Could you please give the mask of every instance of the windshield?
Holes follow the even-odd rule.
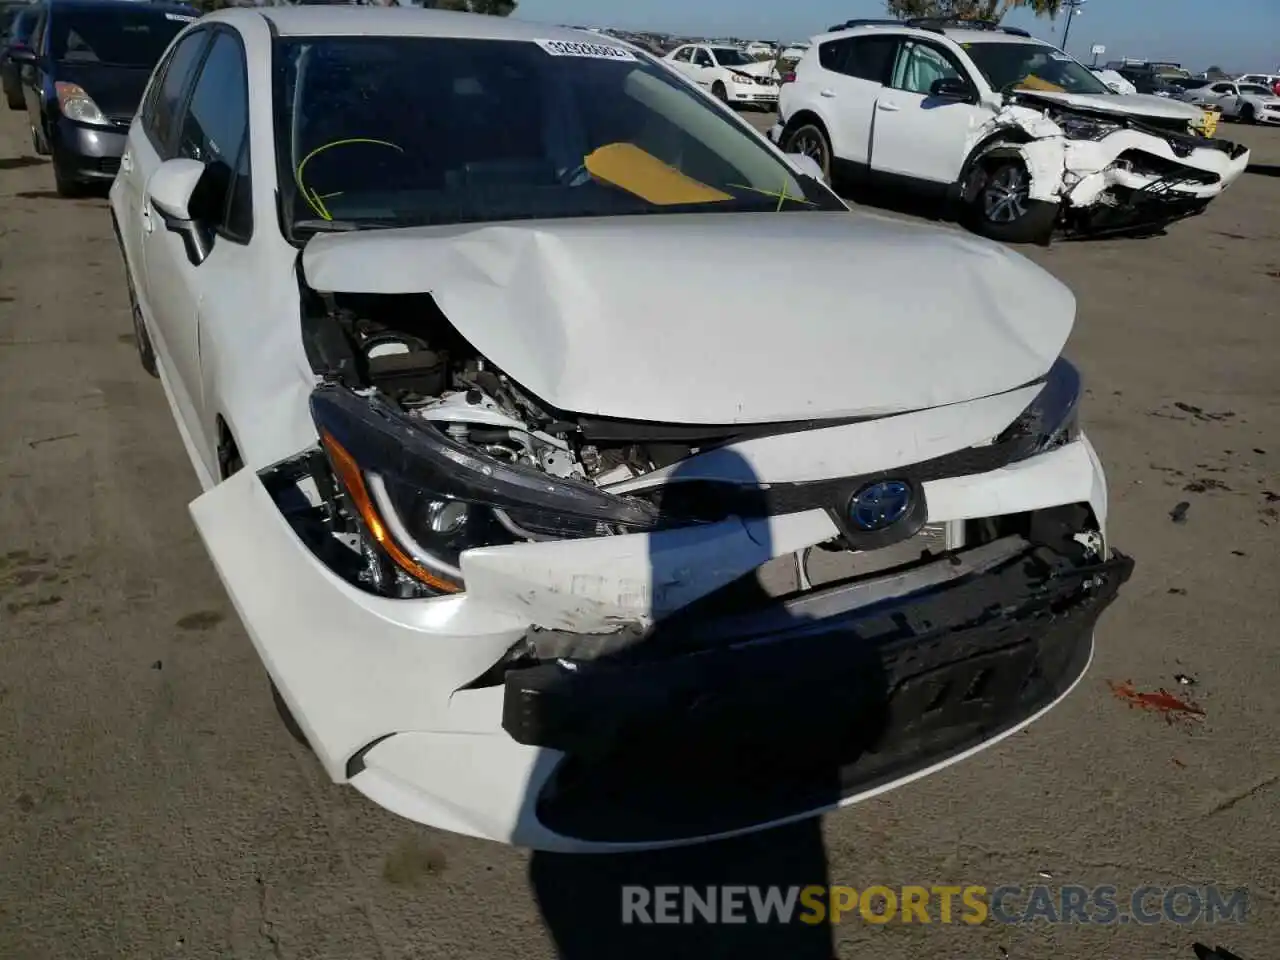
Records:
[[[739,66],[753,64],[754,60],[738,48],[716,47],[711,49],[718,64],[722,66]]]
[[[972,42],[963,45],[972,60],[994,90],[1006,92],[1018,89],[1037,91],[1113,95],[1113,91],[1086,67],[1055,48],[1038,43],[989,42]]]
[[[55,11],[50,24],[50,56],[55,61],[77,64],[94,64],[152,68],[171,41],[195,16],[150,10],[140,6],[136,9],[112,5],[101,9],[75,8]]]
[[[275,100],[278,171],[290,230],[327,227],[429,224],[670,212],[844,209],[838,198],[815,180],[798,175],[740,122],[719,110],[668,70],[621,48],[595,43],[402,37],[312,38],[278,39]]]

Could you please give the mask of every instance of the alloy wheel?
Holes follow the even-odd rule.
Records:
[[[1020,165],[1008,164],[998,169],[988,180],[982,193],[982,207],[984,215],[991,223],[1014,223],[1026,215],[1029,196],[1029,179],[1024,169]]]

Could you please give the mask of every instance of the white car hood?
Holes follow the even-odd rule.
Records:
[[[636,216],[377,230],[315,236],[302,253],[306,281],[318,291],[396,294],[427,291],[457,330],[491,362],[548,405],[580,414],[690,424],[740,424],[897,413],[964,401],[1016,388],[1044,374],[1059,354],[1074,322],[1075,299],[1067,288],[1036,265],[999,245],[953,231],[864,214],[791,212]]]
[[[1020,89],[1019,93],[1082,108],[1126,116],[1196,121],[1203,116],[1204,109],[1184,102],[1147,94],[1081,94]]]

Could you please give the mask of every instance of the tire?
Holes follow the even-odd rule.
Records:
[[[1248,124],[1252,124],[1256,123],[1256,112],[1253,104],[1246,104],[1241,108],[1240,115],[1241,122]]]
[[[25,103],[21,93],[15,96],[11,91],[6,93],[6,101],[9,108],[15,111],[21,111],[25,109]]]
[[[721,102],[727,104],[728,102],[727,90],[722,82],[717,81],[713,84],[712,91],[713,96]]]
[[[36,155],[41,156],[48,156],[50,151],[42,135],[37,127],[33,125],[30,128],[32,148]]]
[[[803,154],[816,161],[822,170],[824,179],[829,185],[831,182],[831,162],[832,152],[829,138],[824,130],[816,124],[803,124],[781,138],[784,152]]]
[[[309,742],[274,682],[271,680],[270,684],[273,702],[277,712],[286,729],[292,738],[301,745],[309,750],[311,749]]]
[[[126,280],[130,304],[135,340],[140,362],[145,372],[155,379],[159,376],[154,348],[149,338],[126,262],[125,267]]]
[[[1060,211],[1060,204],[1031,200],[1027,195],[1030,179],[1025,166],[1019,159],[1001,158],[989,168],[967,211],[970,229],[988,238],[1007,243],[1035,243],[1047,246]]]
[[[86,186],[66,175],[55,156],[52,163],[56,191],[59,196],[65,198],[76,198],[84,196],[87,191]]]

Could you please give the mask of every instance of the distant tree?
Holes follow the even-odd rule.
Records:
[[[432,5],[439,9],[443,9],[499,16],[509,16],[518,7],[518,0],[436,0]]]
[[[979,19],[996,20],[1010,9],[1019,8],[1029,8],[1038,16],[1056,17],[1063,5],[1063,0],[886,0],[886,5],[889,13],[900,18],[923,17],[949,17],[965,19]]]

